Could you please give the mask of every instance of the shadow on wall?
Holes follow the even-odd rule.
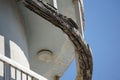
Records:
[[[0,75],[0,80],[4,80],[5,79],[1,76]]]
[[[22,50],[23,52],[27,59],[28,57],[28,50],[27,46],[26,35],[22,26],[18,26],[16,25],[10,26],[8,22],[8,25],[5,20],[5,25],[3,22],[2,24],[0,19],[0,24],[1,25],[3,26],[0,26],[0,40],[0,44],[2,44],[0,48],[2,51],[0,51],[1,53],[10,58],[11,57],[10,52],[11,52],[11,48],[13,47],[11,43],[11,42],[17,45],[15,46],[14,44],[14,51],[13,52],[17,51],[15,52],[19,53],[19,51],[18,52],[16,48],[19,47],[20,50],[21,48],[21,52]],[[2,50],[1,48],[2,46]]]
[[[27,59],[28,57],[28,53],[26,34],[23,22],[23,19],[21,17],[16,1],[12,0],[0,0],[0,37],[1,35],[4,39],[4,45],[5,43],[4,48],[5,46],[4,50],[6,51],[2,51],[3,54],[4,52],[7,57],[11,57],[10,54],[10,41],[14,42],[16,45],[17,46],[22,50],[20,51],[23,51],[25,56],[26,56]],[[2,43],[3,44],[1,41],[0,44]]]
[[[28,60],[25,54],[19,45],[17,44],[13,41],[8,39],[8,37],[3,37],[5,36],[0,35],[0,45],[1,43],[0,48],[0,54],[2,54],[9,58],[10,58],[20,64],[24,66],[29,68],[29,65]],[[13,37],[13,39],[14,39],[14,38]],[[18,41],[18,43],[19,43],[19,42]],[[22,43],[22,42],[21,41],[21,43]],[[24,44],[23,45],[24,47]]]
[[[20,13],[17,6],[16,2],[13,0],[0,0],[0,54],[2,54],[12,59],[22,65],[29,68],[28,58],[29,60],[28,52],[28,48],[27,43],[26,34],[25,30],[24,25],[22,22],[22,17],[21,19]]]

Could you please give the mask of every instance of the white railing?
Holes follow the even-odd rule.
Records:
[[[16,62],[12,60],[11,59],[4,56],[5,55],[0,55],[0,68],[1,66],[0,73],[1,73],[0,76],[1,76],[0,80],[2,79],[3,80],[47,80],[47,79],[40,75],[36,73],[25,67],[24,67]],[[2,68],[2,72],[1,70]]]

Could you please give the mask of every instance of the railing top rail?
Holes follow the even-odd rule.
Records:
[[[11,59],[8,58],[3,55],[0,54],[0,61],[2,61],[9,64],[10,65],[18,69],[19,70],[20,70],[27,74],[40,80],[49,80],[40,75],[25,67],[16,62]]]

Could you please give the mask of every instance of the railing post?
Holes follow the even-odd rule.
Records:
[[[10,65],[6,63],[4,63],[4,79],[7,80],[11,79],[11,74]]]

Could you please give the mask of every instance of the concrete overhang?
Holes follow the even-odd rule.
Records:
[[[45,77],[50,79],[51,77],[53,78],[55,76],[62,76],[64,72],[68,67],[72,61],[73,60],[75,51],[73,43],[69,40],[68,36],[60,29],[56,27],[52,24],[44,19],[33,12],[29,10],[22,5],[20,5],[21,10],[24,20],[27,32],[29,52],[29,56],[30,56],[29,60],[31,69],[36,72],[44,76]]]

